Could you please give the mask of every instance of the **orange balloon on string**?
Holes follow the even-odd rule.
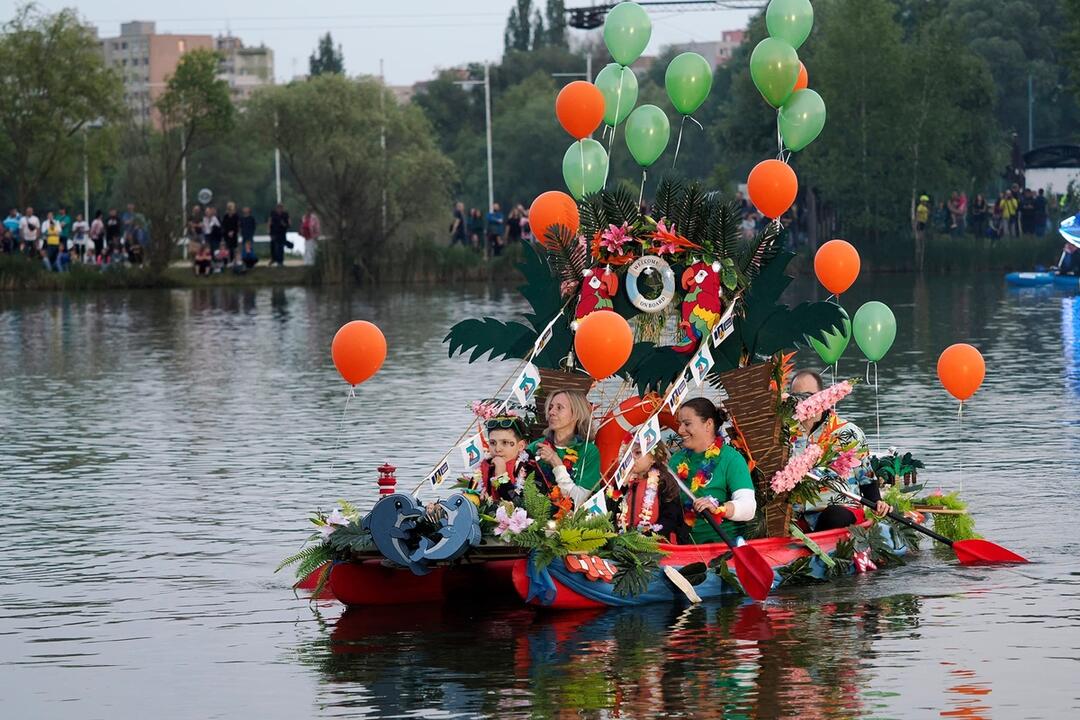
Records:
[[[808,72],[804,64],[800,60],[800,68],[796,83],[793,92],[809,88],[808,87]]]
[[[601,380],[615,374],[626,362],[630,356],[633,344],[633,333],[625,319],[616,312],[593,312],[581,320],[576,333],[574,345],[577,358],[590,376],[597,380]]]
[[[576,139],[580,140],[590,135],[599,127],[604,115],[605,104],[602,92],[594,84],[584,81],[575,81],[564,87],[559,93],[556,100],[556,114],[560,123],[566,131]]]
[[[798,181],[796,175],[789,165],[779,160],[766,160],[754,167],[749,176],[747,182],[749,199],[763,215],[771,219],[776,219],[783,215],[793,204],[798,192]]]
[[[940,354],[937,366],[938,375],[942,384],[949,393],[959,400],[963,401],[969,399],[979,388],[985,376],[985,362],[980,352],[969,344],[959,343],[949,347]]]
[[[538,196],[531,205],[528,218],[531,230],[542,245],[549,246],[550,244],[546,237],[548,230],[558,226],[566,227],[572,235],[577,235],[580,223],[580,218],[576,201],[569,195],[560,191],[548,191]]]
[[[815,254],[814,265],[815,273],[822,285],[832,293],[838,295],[848,290],[856,279],[860,271],[861,263],[860,257],[856,249],[848,242],[838,239],[834,239],[822,245]]]
[[[340,328],[333,338],[331,350],[333,362],[341,375],[349,385],[355,386],[367,380],[377,372],[385,360],[387,349],[385,337],[377,326],[367,321],[351,321]]]

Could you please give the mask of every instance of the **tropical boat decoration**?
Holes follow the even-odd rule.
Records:
[[[820,133],[825,113],[815,92],[795,88],[799,65],[793,49],[774,33],[763,52],[777,57],[752,64],[755,84],[780,112],[780,158],[761,162],[748,177],[749,200],[771,221],[750,240],[742,236],[740,208],[715,191],[670,177],[662,179],[648,208],[634,194],[623,185],[608,191],[605,153],[600,174],[585,158],[605,149],[588,137],[600,124],[606,98],[590,83],[572,83],[559,94],[556,115],[576,140],[563,167],[572,194],[549,191],[536,198],[528,214],[537,241],[523,246],[521,294],[530,306],[523,319],[469,318],[454,325],[445,337],[450,356],[519,360],[518,368],[486,404],[501,417],[514,412],[536,432],[545,425],[545,397],[570,388],[593,396],[588,438],[598,445],[601,481],[591,497],[577,504],[541,486],[525,452],[510,495],[476,492],[475,474],[484,464],[488,441],[477,426],[483,411],[410,493],[398,491],[395,467],[379,467],[379,500],[365,513],[347,502],[314,516],[313,544],[281,563],[297,565],[298,587],[352,606],[446,602],[457,595],[507,596],[529,605],[557,609],[590,608],[705,599],[744,594],[760,601],[776,589],[902,563],[922,533],[952,548],[961,562],[1023,562],[1023,558],[972,535],[971,524],[949,520],[966,537],[950,537],[922,526],[914,512],[878,517],[855,506],[856,525],[812,533],[793,516],[793,504],[813,501],[824,488],[846,493],[839,481],[867,451],[829,432],[790,458],[791,435],[799,419],[829,410],[853,389],[844,381],[799,402],[785,397],[795,350],[812,345],[827,363],[853,337],[873,364],[884,357],[895,335],[895,318],[882,303],[867,303],[850,320],[837,299],[859,275],[859,255],[849,243],[835,239],[818,250],[814,270],[836,299],[789,306],[780,300],[791,279],[786,270],[794,255],[784,250],[782,217],[794,202],[798,183],[786,160]],[[610,507],[617,506],[634,462],[633,446],[647,454],[661,442],[678,409],[694,388],[721,398],[730,420],[721,433],[745,458],[755,488],[757,514],[736,539],[704,512],[724,543],[672,545],[647,522],[614,524]],[[331,347],[335,365],[353,387],[377,371],[385,356],[385,339],[372,324],[354,320],[340,330]],[[667,118],[653,105],[630,112],[625,132],[630,151],[643,169],[655,162],[667,137]],[[982,379],[982,356],[971,346],[957,344],[943,353],[937,370],[947,389],[962,402],[972,396]],[[878,461],[879,472],[902,478],[922,465],[908,457]],[[632,2],[629,11],[609,14],[609,22],[648,17]],[[689,102],[684,92],[676,106],[687,117],[705,98]],[[447,493],[451,467],[459,457],[462,480]],[[416,498],[421,487],[439,500],[424,503]],[[785,109],[809,122],[800,124],[785,121]]]

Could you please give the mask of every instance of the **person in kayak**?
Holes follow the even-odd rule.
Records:
[[[686,401],[678,410],[679,432],[684,446],[670,458],[669,466],[678,478],[682,480],[696,496],[692,503],[684,496],[684,514],[693,543],[720,543],[721,539],[709,522],[698,520],[697,513],[708,512],[722,520],[725,528],[734,534],[738,533],[741,523],[751,520],[756,512],[755,494],[747,463],[741,454],[723,440],[720,430],[727,416],[708,399],[699,397]]]
[[[598,448],[588,439],[591,429],[591,408],[584,394],[576,391],[563,390],[550,395],[545,402],[545,416],[548,426],[543,435],[529,446],[528,454],[536,458],[546,481],[550,499],[557,508],[556,519],[575,509],[587,500],[600,482],[600,458]]]
[[[863,459],[844,480],[851,492],[857,491],[863,497],[877,504],[874,511],[879,515],[886,515],[892,508],[882,500],[877,480],[871,474],[868,460],[869,452],[863,431],[854,423],[841,419],[833,409],[807,419],[799,423],[799,433],[792,438],[792,456],[802,452],[810,443],[817,442],[825,432],[830,432],[842,445],[856,444]],[[849,507],[837,502],[843,500],[840,495],[823,495],[820,510],[806,508],[804,518],[814,531],[820,531],[846,527],[855,523],[860,519]],[[791,382],[791,394],[801,400],[825,389],[823,379],[818,373],[806,369],[796,373]]]
[[[684,521],[682,500],[674,477],[668,466],[669,451],[662,441],[651,452],[644,455],[637,441],[632,441],[635,460],[630,477],[616,509],[616,526],[620,532],[627,532],[635,529],[645,534],[654,534],[666,541],[684,544],[689,543],[689,528]]]

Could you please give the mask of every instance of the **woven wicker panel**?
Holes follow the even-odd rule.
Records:
[[[546,426],[546,418],[544,414],[544,406],[548,397],[556,393],[566,390],[576,391],[586,394],[591,390],[594,381],[590,376],[580,373],[575,373],[539,368],[541,382],[535,396],[537,412],[535,425],[532,429],[537,436]]]
[[[777,390],[771,387],[775,364],[770,361],[726,372],[719,376],[729,397],[723,404],[736,420],[759,470],[757,493],[759,497],[765,497],[767,488],[761,486],[787,463],[789,447],[781,440],[781,422],[776,410],[778,399]],[[786,536],[791,513],[791,509],[785,495],[772,500],[764,506],[766,529],[769,536]]]

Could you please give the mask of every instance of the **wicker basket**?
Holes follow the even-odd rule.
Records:
[[[746,441],[759,473],[755,473],[758,498],[768,496],[767,481],[787,463],[789,448],[781,439],[781,420],[776,410],[779,399],[778,390],[772,386],[775,364],[769,361],[722,373],[720,379],[728,396],[724,404],[736,422]],[[769,501],[763,508],[767,536],[787,536],[791,514],[791,506],[785,494]]]

